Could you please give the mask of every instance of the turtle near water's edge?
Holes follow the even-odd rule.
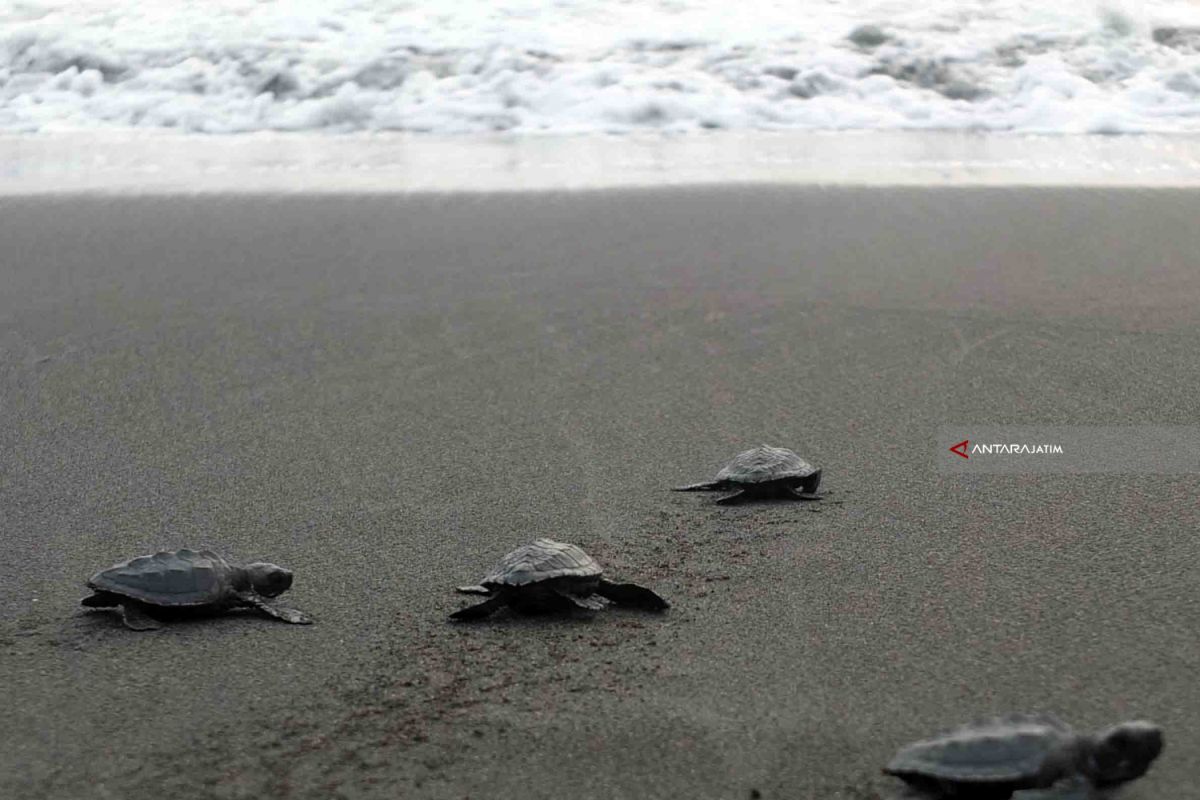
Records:
[[[739,453],[717,473],[715,480],[677,487],[673,491],[737,491],[733,494],[718,499],[716,504],[727,505],[758,499],[776,498],[799,500],[820,500],[817,490],[821,481],[821,470],[803,459],[792,450],[764,445]]]
[[[902,748],[883,771],[906,782],[913,789],[931,798],[969,798],[973,800],[1007,800],[1017,791],[1056,788],[1060,786],[1106,788],[1142,777],[1163,749],[1163,731],[1152,723],[1140,721],[1122,723],[1094,736],[1076,734],[1069,726],[1049,714],[1015,714],[973,722]]]
[[[452,619],[462,621],[481,619],[506,606],[521,613],[532,614],[569,610],[599,611],[610,603],[653,611],[669,609],[669,603],[650,589],[629,583],[614,583],[603,578],[601,567],[579,547],[542,538],[508,553],[484,578],[479,585],[458,587],[460,593],[486,595],[489,599],[449,615]]]
[[[271,617],[294,624],[310,624],[312,619],[297,610],[275,605],[267,601],[289,589],[293,580],[292,572],[276,565],[262,562],[239,565],[231,563],[212,551],[181,549],[174,551],[163,551],[122,562],[95,574],[87,583],[93,594],[81,600],[81,605],[92,608],[121,608],[124,624],[134,630],[153,630],[161,627],[160,617],[190,613],[206,614],[219,613],[238,608],[253,608]]]

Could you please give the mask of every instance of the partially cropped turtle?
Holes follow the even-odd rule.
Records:
[[[765,445],[740,453],[718,472],[715,480],[675,488],[674,491],[716,491],[739,490],[734,494],[718,499],[717,504],[732,504],[754,499],[769,498],[780,498],[802,500],[821,500],[817,492],[821,479],[821,471],[789,449]]]
[[[162,627],[158,618],[196,613],[219,613],[237,608],[254,608],[274,618],[295,624],[309,624],[312,620],[297,610],[276,606],[266,601],[289,589],[293,580],[292,572],[274,564],[258,562],[242,566],[230,563],[213,551],[182,549],[174,551],[162,551],[123,562],[95,574],[86,584],[95,592],[81,600],[81,605],[98,608],[121,607],[124,625],[135,630],[150,630]]]
[[[480,585],[457,587],[461,593],[488,595],[489,599],[476,605],[465,608],[451,615],[454,620],[472,620],[484,618],[505,606],[526,614],[579,609],[589,612],[600,610],[610,603],[654,611],[666,610],[670,605],[667,601],[649,589],[629,583],[614,583],[602,578],[602,568],[578,546],[540,538],[509,553],[483,578]]]
[[[883,771],[902,779],[913,788],[935,798],[969,798],[973,800],[1004,800],[1020,790],[1070,786],[1075,793],[1090,788],[1104,789],[1142,776],[1163,749],[1163,733],[1159,727],[1144,721],[1125,722],[1093,736],[1075,734],[1069,726],[1052,716],[1019,714],[973,722],[901,749]]]

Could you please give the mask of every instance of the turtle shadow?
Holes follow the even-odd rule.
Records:
[[[597,612],[589,612],[582,610],[552,610],[538,613],[522,612],[507,608],[498,610],[485,619],[473,620],[447,620],[451,627],[467,630],[482,628],[499,627],[522,630],[546,630],[556,628],[576,628],[589,626],[596,623],[599,618],[610,615],[629,616],[659,616],[646,614],[633,609],[608,608]]]
[[[717,501],[707,504],[707,507],[723,509],[738,508],[756,509],[769,508],[777,509],[782,508],[791,508],[812,513],[820,513],[825,507],[833,505],[841,505],[841,503],[834,503],[826,501],[812,501],[802,502],[786,498],[752,498],[729,503],[722,503]]]
[[[173,609],[168,611],[158,608],[143,607],[141,612],[161,625],[159,629],[139,631],[129,629],[122,619],[122,611],[119,607],[82,608],[72,615],[72,619],[76,620],[81,631],[91,633],[114,630],[130,634],[161,634],[172,629],[183,631],[198,630],[205,627],[213,628],[245,625],[249,621],[257,623],[272,623],[270,619],[254,613],[254,609],[233,609],[222,611],[212,611],[200,609]]]
[[[705,501],[700,504],[701,508],[721,511],[734,510],[742,508],[758,510],[765,509],[793,509],[819,513],[825,510],[844,507],[847,503],[847,490],[825,489],[814,495],[792,496],[785,492],[756,494],[750,493],[733,494]]]

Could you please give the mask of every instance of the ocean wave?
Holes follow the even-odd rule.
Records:
[[[223,134],[271,130],[564,133],[718,129],[965,129],[1052,133],[1190,132],[1200,130],[1200,5],[1180,0],[1134,4],[932,0],[914,10],[910,3],[829,0],[823,3],[611,0],[406,2],[374,0],[309,3],[226,0],[167,6],[124,0],[25,1],[0,10],[0,130],[26,132],[148,127]]]

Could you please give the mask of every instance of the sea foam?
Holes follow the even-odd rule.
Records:
[[[276,2],[214,0],[201,4],[111,0],[22,0],[0,7],[0,131],[25,132],[148,127],[212,133],[271,131],[570,132],[729,129],[957,129],[1057,133],[1190,132],[1200,130],[1200,5],[1182,0],[1137,3],[988,0],[929,0],[923,3],[832,0],[811,3],[713,0],[480,0]]]

